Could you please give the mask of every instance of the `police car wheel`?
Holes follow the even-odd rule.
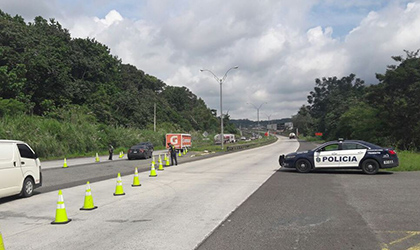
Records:
[[[369,175],[376,174],[379,170],[379,165],[377,161],[373,160],[365,160],[362,165],[362,169],[365,174],[371,174]]]
[[[280,155],[279,158],[279,165],[282,167],[284,164],[284,155]]]
[[[22,189],[21,194],[23,197],[28,197],[32,196],[34,188],[34,183],[32,179],[28,177],[24,180],[24,181]]]
[[[306,173],[310,172],[311,168],[310,162],[309,161],[304,159],[301,159],[297,161],[295,165],[296,170],[300,173]]]

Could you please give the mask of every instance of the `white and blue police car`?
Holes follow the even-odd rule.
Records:
[[[301,173],[307,173],[314,169],[337,168],[360,168],[365,174],[376,174],[380,168],[391,168],[399,166],[399,160],[396,152],[391,148],[384,148],[371,143],[359,140],[344,140],[340,139],[337,141],[333,141],[327,142],[309,151],[296,152],[285,155],[280,155],[279,160],[279,164],[285,168],[294,168]]]

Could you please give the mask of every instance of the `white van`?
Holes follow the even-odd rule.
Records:
[[[42,183],[41,164],[36,153],[25,142],[12,140],[0,140],[0,198],[19,194],[24,197],[28,197],[32,195],[35,188],[40,187]]]

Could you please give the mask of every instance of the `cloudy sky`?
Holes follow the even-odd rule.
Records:
[[[221,78],[232,66],[239,66],[238,70],[231,70],[223,85],[223,110],[234,119],[245,119],[258,120],[256,107],[260,107],[260,120],[284,118],[296,114],[300,106],[307,104],[306,97],[314,87],[315,78],[333,76],[342,77],[353,73],[370,84],[376,84],[375,73],[384,73],[387,65],[393,64],[391,56],[404,55],[404,50],[420,50],[420,0],[293,0],[210,0],[125,0],[0,0],[0,9],[12,15],[21,15],[28,22],[33,21],[34,17],[54,18],[70,31],[72,37],[93,38],[110,47],[112,54],[162,80],[168,85],[185,86],[204,100],[209,107],[219,111],[220,85],[209,72],[200,72],[200,69],[208,69]]]

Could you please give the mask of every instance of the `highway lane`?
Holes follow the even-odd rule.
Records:
[[[359,170],[324,170],[301,175],[293,170],[280,169],[272,176],[219,226],[197,249],[201,250],[208,249],[274,249],[343,249],[420,250],[420,172],[396,172],[382,171],[378,174],[373,176],[365,175]],[[301,143],[301,151],[313,148],[311,143]]]
[[[122,177],[125,196],[113,196],[116,184],[115,178],[95,182],[91,184],[94,202],[99,208],[92,211],[78,211],[83,204],[85,189],[84,184],[62,189],[68,218],[74,219],[67,225],[49,225],[54,219],[58,195],[54,192],[42,192],[28,199],[13,199],[0,205],[0,224],[6,249],[141,249],[193,249],[208,235],[233,211],[267,180],[278,168],[278,154],[293,151],[298,148],[298,142],[283,139],[271,145],[196,161],[188,161],[185,157],[185,162],[176,167],[170,167],[159,173],[157,178],[148,177],[149,171],[140,172],[139,176],[142,187],[131,188],[133,174]],[[105,163],[97,166],[75,167],[55,172],[62,173],[67,170],[74,171],[71,176],[86,175],[85,170],[98,167],[95,171],[110,172],[116,175],[116,170],[123,170],[125,164],[137,164],[132,161],[120,161],[121,165],[114,169],[116,162]]]
[[[111,162],[106,156],[100,156],[100,162],[95,162],[95,157],[87,158],[79,158],[67,160],[68,165],[67,169],[62,167],[64,161],[60,160],[48,161],[42,162],[43,186],[35,190],[35,195],[60,189],[72,187],[85,184],[88,180],[92,183],[99,181],[115,178],[117,173],[120,172],[122,176],[133,174],[135,168],[137,167],[139,172],[145,172],[150,171],[152,159],[143,159],[129,160],[125,157],[119,158],[117,154]],[[209,157],[213,156],[212,155],[193,157],[194,152],[190,152],[177,158],[180,164]],[[167,151],[161,150],[154,152],[156,165],[155,164],[156,170],[158,167],[158,156]],[[3,202],[14,198],[0,199],[0,204]],[[163,156],[161,156],[164,165]]]

